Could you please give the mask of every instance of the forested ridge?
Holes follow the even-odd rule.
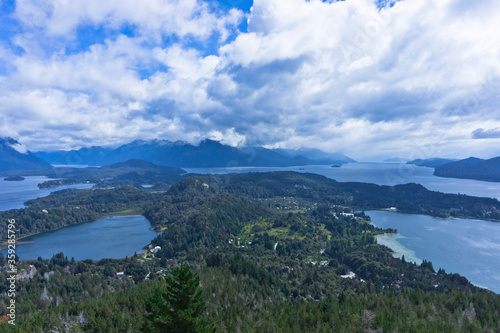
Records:
[[[425,260],[421,266],[392,257],[390,249],[376,243],[376,235],[395,231],[376,228],[358,207],[395,207],[402,210],[441,214],[445,212],[491,216],[499,206],[497,200],[438,194],[414,185],[390,187],[353,183],[338,183],[316,175],[289,173],[267,173],[242,175],[190,177],[175,184],[166,192],[158,192],[127,186],[109,190],[66,190],[32,201],[28,209],[3,212],[1,218],[19,218],[22,228],[43,209],[48,210],[41,216],[48,219],[52,211],[58,212],[51,222],[65,224],[67,217],[87,212],[78,219],[129,210],[143,213],[162,234],[152,240],[152,245],[162,247],[155,255],[149,252],[118,260],[112,259],[75,261],[61,253],[52,258],[21,262],[18,269],[37,269],[32,278],[18,281],[16,328],[1,322],[0,332],[140,332],[144,330],[150,299],[158,288],[165,288],[161,280],[180,264],[189,265],[199,276],[203,299],[206,305],[205,320],[214,324],[217,332],[466,332],[498,332],[500,328],[500,296],[472,285],[463,276],[448,273]],[[6,314],[8,284],[1,284],[0,314]],[[1,281],[7,281],[4,268],[0,274]]]

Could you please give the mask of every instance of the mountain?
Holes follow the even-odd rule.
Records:
[[[500,182],[500,157],[497,157],[487,160],[471,157],[466,159],[441,165],[435,169],[434,175],[442,177],[469,179],[488,181],[495,182]]]
[[[164,166],[191,167],[222,167],[232,165],[242,165],[249,156],[237,148],[220,144],[219,142],[206,139],[196,146],[180,141],[173,142],[165,140],[149,140],[151,141],[138,140],[121,146],[108,154],[100,161],[101,165],[106,165],[119,162],[130,159],[140,159]]]
[[[95,146],[88,148],[82,148],[78,150],[65,151],[45,152],[35,152],[34,154],[47,162],[51,164],[62,165],[98,165],[100,160],[114,149]]]
[[[33,154],[29,151],[25,150],[23,146],[17,141],[11,138],[0,138],[0,172],[15,170],[34,168],[51,168],[51,165]]]
[[[58,164],[76,164],[100,166],[108,165],[134,159],[139,159],[164,166],[195,168],[250,166],[275,167],[321,164],[343,164],[355,161],[342,154],[331,154],[313,149],[292,150],[276,149],[268,149],[261,147],[252,147],[238,148],[222,144],[217,141],[206,139],[195,145],[180,141],[175,142],[164,140],[137,140],[112,150],[100,147],[95,147],[64,153],[59,152],[51,153],[38,152],[38,156],[51,163]]]
[[[408,162],[405,164],[411,164],[419,166],[435,168],[445,164],[457,161],[459,160],[453,159],[434,158],[430,158],[428,159],[416,159]]]

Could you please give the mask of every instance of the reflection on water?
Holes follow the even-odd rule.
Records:
[[[381,236],[377,238],[378,242],[391,248],[397,257],[404,255],[407,261],[414,261],[418,263],[423,259],[431,261],[435,269],[443,268],[449,273],[458,273],[468,278],[472,283],[489,289],[500,294],[500,223],[479,220],[465,219],[452,219],[444,220],[422,215],[415,215],[386,211],[367,211],[366,213],[372,218],[372,222],[375,226],[383,228],[394,228],[398,230],[398,234]]]

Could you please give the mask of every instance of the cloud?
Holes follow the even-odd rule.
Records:
[[[10,39],[10,44],[0,44],[0,66],[5,63],[6,73],[0,72],[0,130],[18,138],[32,149],[67,148],[107,143],[118,144],[138,138],[160,138],[193,141],[206,137],[222,139],[231,144],[260,144],[272,147],[315,147],[330,151],[340,150],[359,158],[376,158],[379,154],[405,156],[425,145],[433,146],[433,156],[443,154],[455,156],[500,153],[494,144],[473,139],[498,135],[500,116],[497,110],[500,75],[500,38],[493,23],[500,20],[500,4],[491,0],[485,5],[472,6],[464,0],[351,1],[255,0],[249,13],[217,7],[213,2],[154,0],[139,5],[134,1],[79,2],[63,0],[18,0],[13,15],[19,22],[19,32]]]
[[[500,128],[497,128],[485,130],[482,128],[478,128],[472,132],[472,138],[475,139],[496,139],[500,138]]]
[[[15,15],[25,27],[40,28],[50,36],[76,37],[76,30],[82,26],[101,27],[108,30],[117,30],[125,26],[132,26],[142,35],[146,35],[153,39],[160,39],[165,35],[176,35],[182,39],[188,36],[201,39],[209,37],[215,30],[227,37],[227,26],[238,24],[242,16],[242,12],[235,9],[223,15],[218,15],[209,4],[196,0],[185,0],[181,1],[169,0],[152,0],[141,3],[131,0],[111,0],[104,2],[96,0],[80,1],[58,0],[39,1],[33,0],[17,0]]]

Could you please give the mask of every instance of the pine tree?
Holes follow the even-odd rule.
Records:
[[[203,332],[215,332],[214,328],[203,320],[203,313],[205,310],[205,304],[202,298],[199,286],[199,277],[194,275],[189,266],[182,266],[174,269],[174,276],[166,276],[165,279],[167,285],[164,292],[160,289],[156,290],[148,305],[148,309],[149,313],[146,317],[153,327],[153,332],[194,333]]]

